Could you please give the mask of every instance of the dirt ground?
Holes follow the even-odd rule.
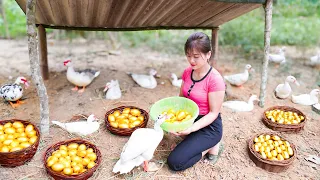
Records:
[[[121,55],[108,55],[106,42],[96,41],[75,40],[71,43],[67,41],[48,40],[48,54],[50,74],[50,79],[45,82],[49,98],[50,112],[50,120],[69,121],[74,114],[89,114],[94,113],[101,121],[100,131],[86,138],[86,139],[96,144],[102,154],[102,162],[100,166],[90,179],[220,179],[320,179],[320,166],[304,160],[307,155],[320,155],[320,116],[311,110],[311,106],[303,106],[294,104],[289,100],[277,100],[272,93],[277,84],[282,83],[289,74],[296,76],[301,85],[300,87],[292,85],[294,94],[309,93],[311,89],[317,88],[317,82],[319,82],[319,69],[305,66],[304,61],[310,56],[316,53],[317,49],[302,50],[288,47],[287,51],[288,65],[277,68],[270,64],[269,69],[269,79],[267,87],[267,94],[265,108],[260,108],[257,104],[252,112],[235,113],[228,109],[222,109],[223,126],[224,130],[223,141],[225,149],[216,166],[202,160],[192,167],[182,172],[173,172],[168,169],[166,159],[170,151],[170,144],[174,141],[179,142],[179,138],[166,135],[156,151],[153,159],[161,168],[156,172],[144,173],[141,168],[135,168],[131,173],[124,175],[113,174],[112,169],[119,156],[120,152],[129,137],[122,137],[112,134],[106,129],[103,121],[106,111],[121,105],[135,105],[148,111],[153,103],[165,97],[178,95],[179,89],[172,86],[169,80],[169,72],[175,72],[180,76],[184,68],[188,66],[185,56],[169,55],[145,48],[131,49],[121,48]],[[308,118],[304,130],[298,133],[278,133],[297,146],[297,158],[287,171],[280,173],[271,173],[257,167],[249,158],[247,151],[247,140],[257,133],[266,132],[273,132],[262,123],[261,118],[263,111],[267,108],[276,105],[287,105],[297,108],[305,113]],[[231,97],[247,101],[251,94],[259,94],[260,90],[261,54],[259,58],[251,57],[247,60],[240,55],[236,51],[221,47],[218,65],[224,74],[230,74],[243,71],[245,64],[250,63],[255,70],[243,89],[228,86]],[[37,153],[30,162],[22,166],[14,168],[0,168],[0,179],[12,180],[17,179],[50,179],[45,170],[42,159],[45,151],[49,145],[64,140],[77,137],[55,126],[50,126],[50,135],[42,137]],[[0,84],[12,82],[19,76],[25,76],[31,81],[27,44],[27,40],[0,40]],[[31,82],[30,88],[24,91],[25,103],[16,109],[3,102],[0,103],[1,114],[0,119],[9,119],[14,118],[28,120],[39,125],[39,101],[35,87]],[[63,60],[71,58],[76,69],[93,68],[101,71],[100,76],[86,89],[85,93],[81,94],[71,91],[72,85],[66,80],[66,69],[63,65]],[[159,85],[154,89],[144,89],[138,86],[125,72],[147,73],[151,67],[156,69],[161,77],[157,79]],[[100,95],[99,91],[110,79],[118,79],[123,93],[121,100],[107,100]],[[151,119],[146,127],[154,127]],[[272,47],[273,52],[277,47]]]

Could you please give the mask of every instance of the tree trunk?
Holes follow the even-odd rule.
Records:
[[[6,20],[5,10],[4,7],[3,2],[4,1],[0,0],[0,13],[3,18],[4,25],[6,34],[6,38],[9,39],[10,39],[10,34],[7,21]]]
[[[265,6],[264,4],[265,14],[265,24],[264,43],[264,57],[262,65],[262,72],[261,79],[260,94],[259,98],[260,100],[259,105],[260,107],[264,107],[265,103],[266,88],[268,73],[268,68],[269,58],[268,60],[270,45],[271,32],[272,22],[272,7],[273,0],[267,0]]]
[[[28,46],[29,56],[30,62],[31,74],[34,85],[36,85],[37,93],[39,97],[40,103],[40,127],[41,133],[46,134],[50,133],[49,132],[49,109],[47,92],[40,72],[39,59],[37,44],[37,30],[35,24],[35,10],[36,0],[29,0],[27,1],[26,10],[27,24]]]

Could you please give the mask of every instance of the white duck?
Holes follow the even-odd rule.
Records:
[[[157,86],[157,82],[154,76],[157,74],[157,71],[153,69],[152,69],[149,71],[149,75],[139,74],[130,73],[130,72],[128,73],[133,79],[137,84],[144,88],[153,89]]]
[[[287,76],[287,77],[284,84],[280,84],[276,87],[274,92],[276,97],[281,99],[285,99],[285,98],[289,97],[292,91],[291,87],[289,83],[294,83],[298,86],[300,86],[300,85],[294,76]]]
[[[71,89],[75,91],[79,90],[78,89],[78,86],[82,86],[83,88],[77,92],[82,93],[83,93],[85,89],[85,87],[89,85],[100,73],[100,71],[95,71],[90,69],[86,69],[81,71],[75,71],[72,65],[71,60],[66,60],[63,65],[68,67],[67,73],[67,77],[68,81],[75,85],[75,88]]]
[[[246,81],[247,83],[247,81],[249,77],[249,72],[251,69],[252,68],[250,64],[247,64],[245,67],[245,71],[242,73],[236,74],[225,76],[224,75],[224,79],[228,81],[231,84],[237,86],[242,86]]]
[[[223,102],[222,106],[229,108],[235,111],[244,112],[248,112],[253,110],[254,106],[253,102],[255,101],[259,101],[259,100],[256,95],[252,95],[249,99],[248,102],[242,101],[229,101]]]
[[[311,57],[310,60],[310,64],[313,65],[319,65],[320,63],[320,53],[316,55]]]
[[[105,87],[104,92],[106,92],[106,99],[112,99],[110,100],[117,99],[121,98],[121,92],[118,80],[111,80],[111,81],[107,83]]]
[[[120,174],[127,173],[131,171],[135,167],[140,165],[144,162],[144,170],[148,172],[148,161],[152,159],[154,152],[161,141],[162,141],[164,133],[160,126],[164,121],[168,118],[167,115],[159,115],[155,121],[154,129],[146,128],[140,128],[134,131],[125,145],[121,153],[120,158],[115,165],[113,169],[114,173],[120,172]]]
[[[276,63],[280,63],[282,64],[286,62],[285,53],[285,47],[284,47],[280,48],[280,49],[278,54],[269,54],[269,61],[272,62]]]
[[[319,89],[314,89],[308,94],[303,94],[296,96],[292,95],[292,102],[297,104],[304,105],[310,105],[317,104],[318,102],[318,98],[317,96],[319,95],[320,91]]]
[[[171,77],[172,81],[171,80],[172,85],[177,87],[181,87],[182,83],[182,79],[178,79],[177,75],[175,73],[171,73]]]
[[[24,77],[18,77],[14,83],[12,84],[6,84],[0,87],[0,97],[1,97],[6,101],[8,101],[13,108],[15,108],[19,106],[21,104],[23,104],[23,101],[20,101],[21,96],[22,98],[23,93],[23,89],[20,85],[20,83],[23,83],[25,85],[25,89],[29,88],[29,84],[26,78]],[[16,103],[14,105],[12,101],[16,101]]]
[[[98,120],[93,113],[87,119],[87,121],[72,122],[68,123],[63,123],[56,121],[52,121],[53,124],[57,125],[63,129],[71,133],[75,133],[84,136],[91,134],[95,132],[99,129],[100,125],[100,123],[96,121]]]

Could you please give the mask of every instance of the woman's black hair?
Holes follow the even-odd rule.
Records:
[[[211,51],[211,43],[209,37],[204,33],[200,32],[196,32],[192,34],[191,34],[188,38],[185,44],[184,50],[186,55],[191,51],[194,49],[198,50],[200,52],[205,54]]]

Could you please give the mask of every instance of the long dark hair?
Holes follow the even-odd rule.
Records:
[[[184,50],[186,55],[191,51],[194,49],[199,51],[200,52],[205,54],[211,51],[211,43],[209,37],[205,34],[201,32],[196,32],[192,34],[191,34],[188,38],[185,44]]]

